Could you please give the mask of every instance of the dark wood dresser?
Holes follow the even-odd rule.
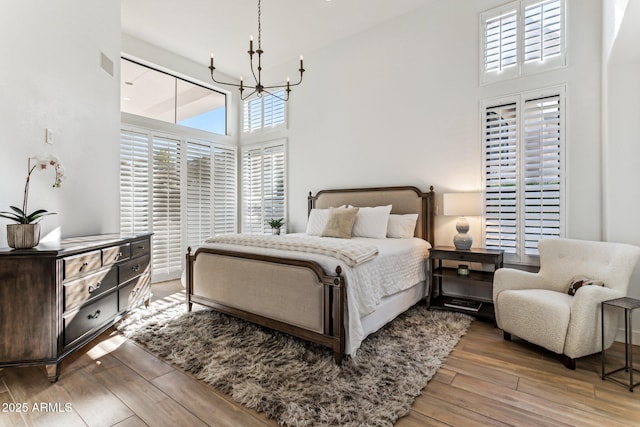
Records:
[[[41,364],[45,365],[50,381],[55,382],[58,378],[60,361],[90,341],[121,318],[126,311],[142,303],[148,304],[151,294],[150,288],[151,272],[151,234],[141,234],[136,236],[108,235],[86,236],[66,239],[54,244],[42,243],[35,248],[24,250],[0,249],[0,367]]]

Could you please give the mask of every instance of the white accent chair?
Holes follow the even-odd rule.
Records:
[[[575,370],[575,359],[601,351],[601,314],[600,305],[602,301],[626,296],[631,276],[640,257],[640,247],[626,244],[565,239],[544,239],[539,242],[540,270],[536,273],[507,268],[496,270],[493,284],[493,297],[497,326],[503,330],[505,340],[511,340],[511,334],[563,356],[565,366]],[[619,318],[614,310],[605,310],[605,350],[611,346],[617,331]],[[572,296],[567,293],[571,282],[575,276],[583,276],[603,281],[605,286],[583,286]]]

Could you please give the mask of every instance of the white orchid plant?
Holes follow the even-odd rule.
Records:
[[[0,212],[0,217],[12,220],[19,224],[29,224],[38,222],[42,217],[55,214],[42,209],[35,210],[33,213],[27,214],[28,197],[31,174],[36,170],[44,170],[52,167],[55,171],[55,180],[53,184],[53,188],[60,188],[64,175],[64,168],[56,157],[49,155],[42,158],[33,157],[28,159],[28,171],[24,191],[24,197],[22,209],[11,205],[10,208],[13,212]],[[36,163],[32,165],[32,160]]]

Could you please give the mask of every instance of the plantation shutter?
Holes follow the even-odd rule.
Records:
[[[211,223],[212,214],[211,209],[211,192],[212,188],[211,165],[211,147],[207,144],[197,143],[199,142],[186,141],[187,176],[186,219],[187,217],[187,245],[193,248],[199,247],[206,238],[210,237],[212,228]]]
[[[526,6],[524,10],[524,62],[541,61],[552,56],[561,54],[562,49],[562,37],[564,30],[562,27],[562,4],[560,0],[548,0],[539,2]]]
[[[245,101],[243,105],[243,132],[251,132],[261,129],[276,126],[285,123],[285,110],[286,104],[284,100],[285,94],[285,90],[274,92],[274,95],[264,93],[261,97],[254,98]]]
[[[518,194],[517,167],[518,161],[517,138],[517,111],[515,103],[486,108],[484,120],[485,182],[485,247],[492,249],[502,249],[507,253],[516,254],[518,225],[517,214]]]
[[[236,149],[232,147],[213,146],[213,178],[214,198],[213,202],[214,218],[214,224],[213,231],[215,235],[233,233],[237,233],[237,190],[236,167],[237,163],[236,156]]]
[[[525,254],[538,254],[537,244],[540,239],[547,238],[560,237],[561,233],[561,120],[560,99],[558,95],[545,98],[526,100],[524,106],[523,132],[524,154],[524,165],[523,169],[524,185],[524,234]]]
[[[484,64],[483,68],[484,72],[488,72],[501,71],[507,68],[517,65],[518,41],[518,21],[517,10],[513,9],[494,17],[488,18],[484,20]]]
[[[263,164],[264,206],[264,214],[263,228],[266,233],[270,232],[271,228],[266,222],[271,219],[285,218],[285,154],[284,145],[269,147],[264,150]]]
[[[149,220],[149,212],[150,206],[149,199],[149,137],[145,134],[122,130],[121,134],[120,153],[120,232],[128,235],[149,231],[150,227]]]
[[[269,232],[270,228],[266,221],[272,218],[285,218],[286,208],[286,159],[284,142],[248,148],[243,151],[242,158],[242,230],[246,233],[260,233]]]
[[[181,166],[180,141],[164,137],[154,136],[152,149],[153,169],[152,189],[153,201],[153,230],[154,234],[153,249],[153,261],[154,275],[170,274],[181,271],[182,256],[181,231],[181,201],[180,172]]]

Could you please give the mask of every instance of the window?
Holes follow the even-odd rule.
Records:
[[[243,107],[243,132],[252,132],[261,129],[271,128],[285,124],[285,108],[286,102],[283,100],[285,96],[284,90],[273,93],[275,95],[266,94],[260,97],[250,99],[245,101]]]
[[[236,148],[203,141],[196,141],[176,135],[161,134],[136,128],[121,130],[120,192],[121,232],[126,234],[153,231],[153,274],[156,281],[179,277],[187,246],[195,248],[213,233],[218,234],[236,232]]]
[[[243,148],[242,156],[242,231],[246,233],[261,233],[270,232],[270,228],[266,221],[273,218],[286,218],[286,147],[284,140]]]
[[[565,65],[565,49],[564,0],[519,0],[481,14],[481,83],[487,83],[546,70]]]
[[[540,239],[564,236],[563,204],[564,170],[563,164],[564,141],[564,89],[557,89],[549,93],[539,94],[524,94],[502,102],[483,104],[485,195],[485,247],[504,250],[509,262],[529,263],[532,256],[538,255],[537,244]]]
[[[222,135],[226,135],[226,95],[222,93],[137,63],[121,57],[121,111],[150,118]]]

